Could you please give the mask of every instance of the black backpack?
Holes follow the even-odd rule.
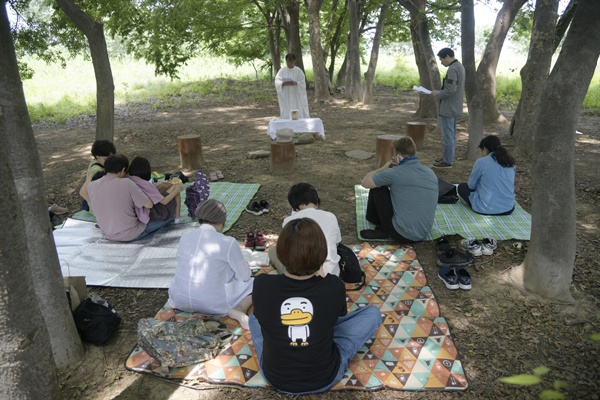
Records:
[[[438,178],[438,204],[455,204],[458,200],[457,188],[455,185],[445,181],[442,179]]]
[[[340,257],[339,263],[340,271],[340,279],[346,283],[353,284],[358,286],[348,290],[359,290],[364,286],[366,278],[364,271],[362,271],[358,258],[352,250],[341,243],[337,245],[337,252]]]
[[[95,295],[93,298],[85,298],[78,307],[73,311],[73,315],[77,329],[83,340],[96,345],[102,345],[106,343],[112,335],[116,332],[121,321],[121,319],[111,304],[111,303]]]

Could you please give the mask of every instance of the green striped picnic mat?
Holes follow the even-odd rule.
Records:
[[[498,240],[516,239],[521,240],[529,240],[531,229],[531,216],[517,202],[514,212],[507,216],[488,216],[477,214],[461,201],[455,204],[437,204],[434,223],[431,232],[425,240],[433,240],[443,236],[457,234],[465,238],[476,238],[491,237]],[[366,240],[360,236],[360,231],[366,229],[373,229],[374,225],[365,219],[366,210],[369,190],[357,184],[355,190],[357,225],[357,234],[359,239]]]
[[[260,184],[245,184],[225,182],[214,182],[210,184],[210,194],[209,198],[221,201],[225,206],[227,210],[227,217],[224,232],[228,231],[240,216],[243,211],[260,187]],[[181,191],[181,209],[182,223],[193,222],[189,216],[187,207],[184,202],[185,198],[185,190]],[[95,216],[87,211],[81,210],[74,214],[71,218],[91,222],[96,222]],[[191,185],[191,183],[184,185],[187,186]]]

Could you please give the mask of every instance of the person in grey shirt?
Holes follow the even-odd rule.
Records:
[[[366,239],[384,239],[388,237],[399,243],[411,243],[423,240],[430,233],[434,220],[438,197],[438,179],[432,170],[419,162],[416,153],[416,147],[412,138],[405,136],[393,142],[395,153],[392,160],[386,163],[379,169],[370,172],[360,181],[363,187],[370,189],[367,205],[366,219],[376,225],[375,229],[362,230],[359,235]]]
[[[465,70],[463,66],[455,57],[454,51],[449,48],[443,48],[437,54],[442,64],[448,68],[446,76],[443,81],[442,90],[433,90],[432,94],[439,103],[439,112],[443,145],[443,158],[437,159],[433,165],[434,168],[451,168],[453,164],[456,145],[456,127],[457,117],[461,116],[463,112],[463,103],[465,79]]]

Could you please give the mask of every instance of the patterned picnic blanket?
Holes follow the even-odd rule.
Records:
[[[367,277],[367,284],[359,291],[347,291],[348,310],[353,310],[363,305],[373,304],[381,310],[383,322],[373,338],[364,345],[350,363],[343,379],[331,390],[372,390],[387,389],[410,390],[465,390],[468,386],[467,378],[454,343],[450,335],[447,321],[440,316],[438,304],[429,286],[423,269],[411,247],[402,248],[384,245],[374,248],[366,244],[354,246]],[[141,347],[135,346],[124,366],[130,370],[153,375],[191,386],[197,381],[219,384],[231,384],[252,387],[270,387],[260,374],[250,332],[240,328],[237,322],[226,316],[221,319],[235,334],[230,346],[223,350],[212,360],[187,367],[168,369],[151,357]],[[154,317],[163,320],[183,321],[192,318],[205,318],[200,315],[187,313],[165,306]],[[260,273],[269,273],[271,269],[264,266]]]
[[[515,239],[520,240],[529,240],[531,229],[531,216],[517,202],[515,209],[511,215],[503,216],[488,216],[477,214],[461,201],[455,204],[437,204],[434,223],[431,231],[426,240],[433,240],[443,236],[457,234],[465,238],[478,238],[491,237],[497,240]],[[357,222],[357,234],[360,240],[366,240],[360,236],[360,231],[366,229],[373,229],[374,225],[367,221],[365,217],[369,190],[355,184],[355,198]]]
[[[246,206],[258,191],[260,184],[246,184],[226,182],[212,182],[210,185],[210,194],[209,198],[221,201],[225,206],[227,210],[227,218],[224,230],[223,232],[227,232],[240,216]],[[185,198],[185,190],[181,190],[181,209],[182,223],[188,223],[193,221],[188,214],[188,209],[184,202]],[[96,222],[95,216],[87,211],[81,210],[76,213],[71,217],[74,219],[92,222]],[[187,182],[186,187],[192,184]]]

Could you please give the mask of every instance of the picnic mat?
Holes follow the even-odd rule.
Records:
[[[412,248],[384,245],[373,248],[367,243],[353,247],[367,276],[367,284],[359,291],[347,291],[347,302],[349,311],[368,304],[373,304],[381,310],[383,322],[373,338],[368,341],[351,361],[343,379],[330,390],[363,390],[367,391],[383,389],[412,390],[465,390],[469,385],[446,320],[440,316],[438,304],[429,286],[423,269]],[[214,359],[190,366],[170,369],[163,366],[137,345],[124,364],[128,370],[149,374],[193,387],[195,382],[270,388],[259,372],[258,362],[252,342],[250,331],[242,330],[237,322],[228,317],[222,317],[221,321],[233,330],[234,336],[230,346],[222,350]],[[201,315],[182,312],[165,306],[154,317],[161,320],[184,321],[190,318],[205,318]],[[270,267],[263,267],[259,273],[271,273]]]
[[[519,204],[515,202],[515,209],[511,215],[503,216],[489,216],[477,214],[465,204],[460,201],[454,204],[437,204],[434,223],[431,231],[425,240],[433,240],[443,236],[457,234],[465,238],[478,238],[491,237],[497,240],[506,240],[510,239],[523,240],[530,240],[531,224],[531,215],[524,210]],[[367,205],[369,190],[355,184],[355,198],[357,222],[357,234],[360,240],[366,240],[360,236],[360,231],[366,229],[374,229],[374,225],[367,221],[365,217]]]
[[[221,201],[225,206],[227,210],[227,218],[224,230],[223,232],[227,232],[238,218],[244,210],[246,206],[258,191],[260,184],[245,184],[226,182],[210,182],[210,193],[209,198]],[[188,223],[193,221],[188,214],[188,209],[184,202],[186,194],[185,189],[181,191],[181,211],[182,223]],[[87,211],[82,210],[73,214],[72,218],[79,220],[91,222],[96,222],[95,216]],[[194,182],[190,182],[183,186],[186,187]]]
[[[137,288],[168,288],[173,277],[177,266],[176,254],[181,236],[185,233],[198,228],[198,223],[168,225],[157,232],[135,242],[126,243],[109,241],[103,238],[100,230],[95,227],[95,223],[71,219],[67,219],[61,229],[57,229],[53,233],[58,256],[61,266],[63,276],[85,276],[87,285],[98,286]],[[242,248],[242,253],[247,262],[254,268],[259,264],[268,264],[268,255],[263,252],[254,252]]]

